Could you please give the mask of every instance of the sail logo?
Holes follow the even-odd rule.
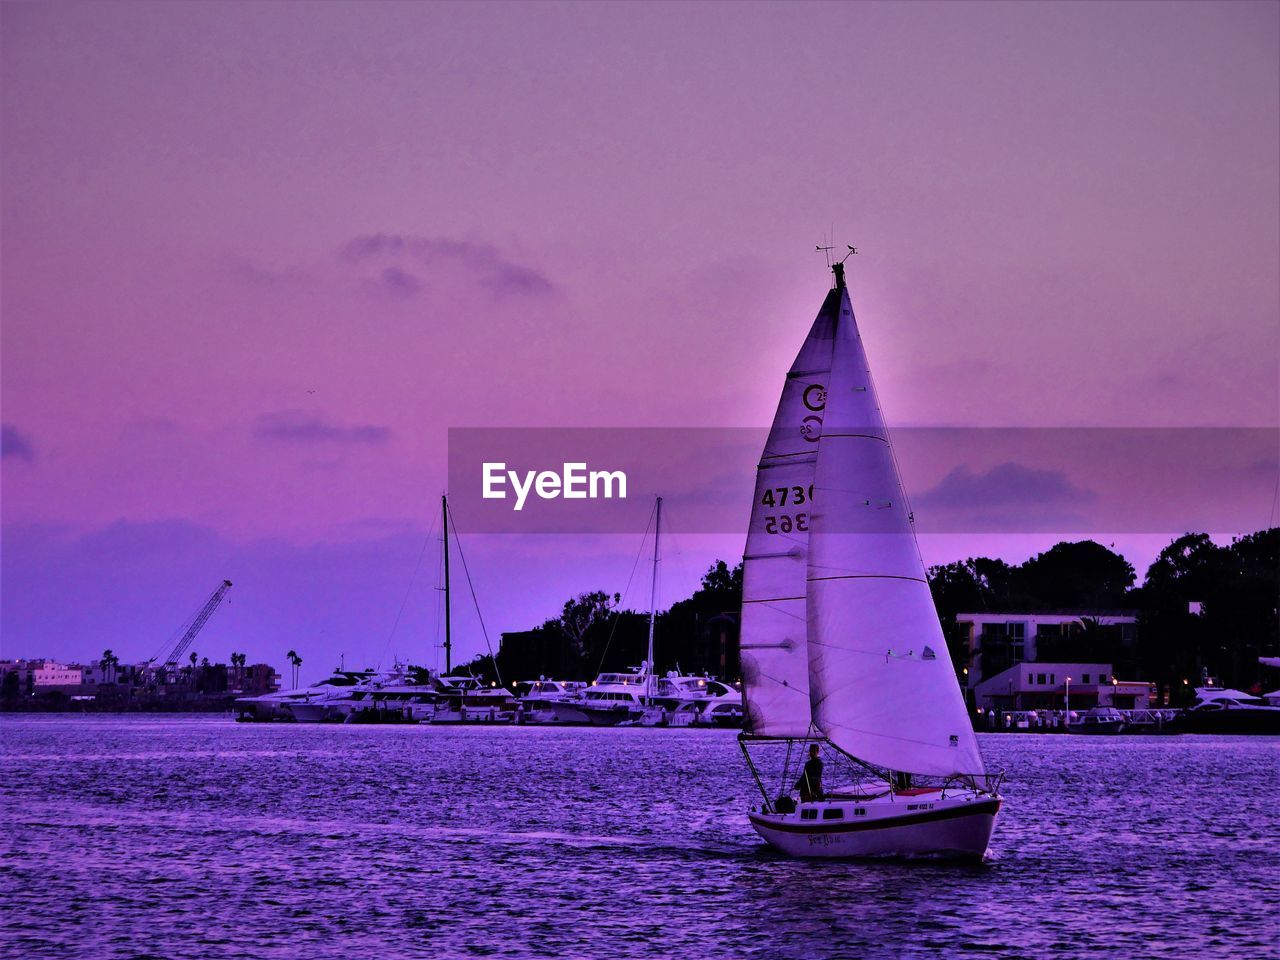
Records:
[[[483,462],[482,467],[482,498],[487,499],[508,499],[508,486],[514,495],[513,511],[522,511],[531,491],[543,500],[564,499],[626,499],[627,479],[625,472],[620,470],[601,470],[589,471],[586,462],[563,462],[561,472],[550,470],[520,472],[507,469],[506,462]]]
[[[819,415],[824,411],[827,397],[826,387],[822,384],[814,383],[806,387],[802,395],[803,406],[814,413],[804,417],[800,426],[800,433],[803,439],[809,442],[817,442],[820,437],[823,418]]]
[[[803,400],[804,404],[808,409],[816,412],[820,412],[825,409],[826,395],[826,389],[824,385],[815,383],[808,386],[803,393]]]

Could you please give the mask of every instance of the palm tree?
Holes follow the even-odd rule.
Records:
[[[243,688],[243,671],[246,661],[246,654],[242,653],[232,652],[230,658],[232,666],[235,668],[235,682],[238,690]]]
[[[298,684],[298,679],[299,669],[303,661],[296,651],[291,649],[286,655],[292,667],[292,685],[295,689]]]
[[[118,659],[110,648],[106,648],[102,654],[101,663],[104,683],[113,683],[115,679],[115,669],[118,664]]]

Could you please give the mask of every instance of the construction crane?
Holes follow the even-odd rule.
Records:
[[[223,580],[220,586],[216,589],[203,606],[187,624],[180,637],[162,662],[166,668],[176,666],[182,656],[187,650],[225,597],[232,586],[231,580]],[[160,659],[158,655],[150,660],[151,664]]]

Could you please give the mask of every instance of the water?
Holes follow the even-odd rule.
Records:
[[[731,731],[239,725],[217,718],[11,717],[1,720],[0,944],[14,957],[609,957],[905,957],[972,954],[987,957],[1261,957],[1276,948],[1277,740],[1262,738],[1094,738],[984,734],[981,743],[990,765],[1009,769],[1006,799],[987,864],[814,862],[785,859],[761,846],[742,815],[757,796]]]

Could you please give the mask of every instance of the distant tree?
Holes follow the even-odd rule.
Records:
[[[114,683],[116,679],[116,670],[120,661],[109,647],[103,651],[100,663],[103,674],[103,683]]]
[[[286,655],[292,669],[292,682],[291,686],[295,689],[298,685],[299,669],[303,662],[301,658],[294,649],[290,649]]]
[[[701,584],[701,592],[711,594],[736,595],[740,600],[742,592],[743,565],[739,563],[731,569],[724,560],[717,560],[702,577]]]
[[[1062,542],[1030,559],[1016,569],[1012,578],[1014,593],[1042,607],[1076,609],[1115,609],[1121,606],[1127,592],[1134,583],[1135,571],[1124,557],[1093,541],[1087,540],[1073,543]]]
[[[724,560],[716,560],[704,574],[700,587],[691,597],[677,602],[658,617],[656,658],[660,669],[678,668],[687,673],[710,673],[730,680],[740,675],[739,638],[739,620],[742,603],[743,568],[740,563],[731,568]]]
[[[601,591],[580,594],[564,603],[559,621],[559,625],[571,643],[573,656],[580,658],[585,651],[587,636],[592,627],[607,620],[612,613],[615,605],[621,601],[620,594],[615,593],[611,596]]]
[[[1200,684],[1207,674],[1225,685],[1259,691],[1264,680],[1257,657],[1280,654],[1278,595],[1280,590],[1280,529],[1273,528],[1237,538],[1228,546],[1217,546],[1207,534],[1191,533],[1177,538],[1162,551],[1148,570],[1145,583],[1139,591],[1141,655],[1144,664],[1158,682],[1177,696]],[[1200,604],[1199,613],[1191,612],[1192,603]]]

